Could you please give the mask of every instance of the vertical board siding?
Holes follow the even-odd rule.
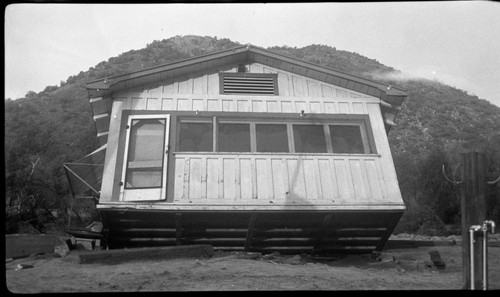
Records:
[[[319,95],[318,84],[315,82],[311,80],[305,80],[307,81],[308,95],[310,97],[319,97]]]
[[[160,110],[161,108],[160,104],[159,103],[159,99],[157,98],[147,98],[146,105],[146,109],[149,110]]]
[[[264,158],[255,158],[256,181],[257,194],[256,197],[262,199],[272,199],[272,188],[270,189],[267,183],[271,176],[268,172],[267,164],[267,160]]]
[[[193,92],[192,87],[193,81],[192,77],[191,79],[187,79],[178,83],[178,93],[181,94],[192,94]]]
[[[175,189],[174,196],[174,201],[180,201],[184,196],[185,198],[183,189],[186,182],[184,177],[185,175],[184,165],[186,163],[184,158],[176,158],[175,161],[175,179],[174,186],[176,190]],[[189,183],[189,180],[187,180],[187,183]]]
[[[184,203],[195,202],[200,204],[209,203],[230,203],[264,204],[275,203],[282,204],[293,203],[297,205],[303,205],[320,203],[339,204],[366,204],[372,202],[383,202],[387,194],[384,178],[381,174],[380,156],[351,156],[347,157],[329,156],[265,155],[218,155],[212,154],[204,156],[198,153],[176,153],[175,158],[175,184],[174,202]]]
[[[237,100],[237,110],[240,112],[251,112],[250,103],[249,104],[248,100]]]
[[[281,71],[279,71],[278,74],[278,83],[279,95],[282,96],[289,96],[293,95],[290,93],[290,86],[289,75]]]
[[[364,160],[365,168],[365,172],[367,177],[367,181],[369,185],[369,190],[371,197],[374,201],[382,201],[385,195],[385,183],[382,176],[381,176],[376,163],[374,160]]]
[[[380,107],[380,99],[324,82],[310,79],[299,74],[254,63],[246,66],[254,73],[278,73],[278,84],[279,96],[239,95],[219,95],[219,73],[198,74],[193,77],[184,77],[177,81],[164,81],[149,88],[145,87],[116,93],[113,105],[112,115],[121,114],[121,110],[137,110],[190,111],[298,113],[303,109],[305,113],[356,114],[369,114],[378,156],[313,155],[309,156],[290,154],[285,155],[273,154],[200,154],[178,153],[174,154],[175,171],[173,175],[173,202],[202,204],[207,203],[281,204],[292,203],[296,205],[322,203],[334,204],[369,203],[402,203]],[[116,186],[119,180],[104,177],[102,186],[103,200],[117,201]],[[113,152],[112,145],[118,145],[119,123],[111,119],[107,151]],[[106,157],[107,166],[112,169],[119,158],[111,155]],[[229,71],[236,72],[235,67]]]
[[[163,97],[162,102],[161,110],[174,110],[174,107],[173,98],[164,98]]]
[[[222,110],[221,105],[222,107],[222,102],[221,100],[213,99],[208,99],[207,102],[207,110],[210,111],[220,111]]]
[[[292,102],[290,101],[281,101],[281,111],[284,113],[289,113],[295,110],[292,109]]]
[[[206,187],[207,198],[212,199],[217,199],[219,196],[220,172],[219,172],[221,168],[219,159],[211,157],[206,159],[206,165],[207,169],[206,172],[206,176],[202,176],[202,181],[205,180],[205,184],[202,183],[202,187]]]
[[[204,75],[199,77],[194,78],[193,93],[194,94],[207,94],[208,86],[208,75]]]
[[[351,174],[354,184],[352,184],[354,189],[355,200],[357,201],[361,201],[366,200],[367,196],[367,195],[365,187],[366,186],[364,182],[363,177],[360,161],[359,159],[349,159],[348,162],[349,170]]]
[[[146,109],[146,101],[143,99],[146,97],[138,97],[140,98],[133,97],[131,100],[131,109],[134,110],[142,110]]]
[[[278,87],[280,99],[290,97],[298,99],[314,98],[314,103],[307,102],[309,112],[333,113],[338,112],[342,113],[353,112],[357,113],[366,112],[362,102],[374,97],[320,81],[312,79],[289,72],[255,63],[248,66],[252,73],[278,73]],[[123,91],[116,95],[120,97],[131,96],[130,109],[137,110],[200,110],[201,105],[183,101],[190,100],[188,95],[197,95],[205,100],[215,96],[219,97],[212,100],[220,101],[225,99],[220,97],[219,86],[219,73],[210,73],[208,74],[197,74],[192,77],[185,77],[177,81],[169,81],[157,83],[151,86],[145,86],[138,90]],[[238,111],[241,109],[234,106],[240,104],[225,102],[207,102],[207,106],[203,105],[203,110],[220,111]],[[252,98],[246,98],[247,103],[254,103],[255,108],[248,111],[259,112],[264,112],[268,110],[279,112],[287,112],[287,108],[266,105],[265,102],[251,102]],[[339,110],[330,105],[326,106],[326,102],[343,100],[342,104],[350,105],[354,99],[359,99],[358,105],[354,106],[339,105]],[[281,104],[275,96],[261,96],[272,98],[278,106]],[[239,96],[235,96],[229,100],[241,100]],[[236,68],[228,70],[235,72]],[[160,101],[154,102],[155,97]],[[224,96],[229,99],[229,94]],[[242,108],[248,110],[248,106]],[[182,98],[171,98],[180,96]]]
[[[318,160],[318,166],[320,173],[320,182],[322,189],[322,194],[324,199],[329,199],[335,202],[339,200],[339,196],[337,180],[333,165],[332,160],[327,158],[322,158]]]
[[[303,97],[306,95],[304,91],[303,80],[301,77],[298,77],[294,75],[292,75],[293,91],[293,95],[299,97]]]
[[[337,110],[335,102],[326,102],[326,100],[324,104],[325,112],[326,113],[337,113]]]
[[[252,171],[253,167],[251,164],[251,158],[239,158],[239,163],[240,167],[239,174],[239,184],[240,192],[238,196],[243,200],[248,201],[252,199],[253,195],[252,191],[254,190],[252,184],[253,180],[252,178],[254,177]]]
[[[193,99],[192,102],[192,110],[197,110],[201,111],[206,110],[204,106],[204,100],[202,99]]]
[[[354,114],[365,114],[366,112],[364,106],[364,104],[360,102],[353,102],[352,105],[352,109]]]
[[[345,203],[349,199],[355,199],[354,192],[354,188],[350,172],[348,170],[348,165],[344,159],[333,159],[334,173],[336,177],[338,187],[340,203]]]
[[[189,171],[189,177],[188,181],[189,181],[187,188],[188,188],[188,197],[191,199],[195,199],[206,198],[202,196],[202,184],[201,182],[202,178],[202,158],[191,158],[189,161],[189,166],[187,167]]]
[[[286,163],[288,171],[289,191],[289,199],[294,200],[305,201],[306,197],[305,179],[303,165],[302,167],[301,161],[302,161],[300,157],[296,158],[287,158]]]
[[[221,198],[226,200],[237,199],[242,196],[237,194],[239,194],[240,188],[238,185],[240,180],[239,176],[239,171],[237,165],[238,160],[233,158],[222,158],[223,162],[222,167],[219,173],[222,176],[222,180],[218,181],[223,184],[223,192]]]
[[[367,103],[378,103],[378,99],[367,95],[287,72],[256,64],[249,65],[252,72],[263,73],[278,73],[278,83],[279,97],[273,96],[219,95],[219,77],[218,73],[205,74],[183,79],[179,81],[170,81],[149,88],[146,86],[138,90],[119,93],[122,97],[130,96],[124,109],[143,110],[217,111],[230,112],[262,112],[285,113],[300,113],[301,109],[308,113],[342,113],[369,114]]]
[[[332,87],[323,84],[321,85],[322,97],[328,98],[332,98],[333,96],[333,94]]]
[[[318,199],[322,196],[321,194],[320,176],[318,170],[317,162],[318,160],[314,158],[304,158],[302,165],[304,171],[305,183],[306,197],[309,201]]]
[[[283,201],[287,196],[288,187],[286,181],[285,183],[284,168],[283,159],[279,158],[271,158],[271,177],[272,175],[273,198],[276,201]]]
[[[350,102],[340,102],[338,103],[339,109],[339,113],[346,114],[351,113],[351,104],[348,103]]]
[[[183,98],[179,98],[178,100],[177,98],[177,110],[182,110],[186,111],[188,110],[192,110],[191,105],[192,107],[190,100],[188,99]]]

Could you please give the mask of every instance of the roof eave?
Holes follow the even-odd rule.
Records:
[[[272,58],[283,60],[285,62],[294,64],[298,66],[321,72],[371,87],[375,88],[381,91],[379,96],[374,95],[384,100],[380,95],[407,96],[404,90],[382,83],[345,73],[319,65],[297,59],[292,57],[277,53],[258,47],[251,45],[244,45],[235,48],[186,59],[125,74],[96,80],[90,82],[86,85],[86,89],[97,90],[95,89],[104,90],[110,89],[117,90],[130,85],[125,82],[149,76],[159,75],[157,73],[167,72],[216,59],[243,53],[253,53],[258,54]],[[249,54],[244,56],[249,61]]]
[[[341,72],[327,67],[300,60],[296,58],[277,53],[249,44],[230,49],[207,54],[141,70],[126,74],[103,78],[89,82],[86,86],[89,93],[89,97],[102,97],[117,91],[134,87],[154,81],[165,80],[175,77],[182,76],[186,76],[195,71],[205,71],[212,67],[220,68],[227,64],[243,62],[264,62],[268,59],[275,59],[299,67],[296,71],[309,72],[324,73],[325,82],[336,85],[376,97],[386,104],[385,108],[391,109],[396,114],[407,95],[406,91],[387,84]],[[220,63],[208,63],[215,60]],[[204,69],[201,65],[205,65],[207,69]],[[330,78],[327,82],[326,76]]]

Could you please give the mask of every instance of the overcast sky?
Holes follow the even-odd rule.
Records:
[[[313,44],[321,44],[360,54],[402,71],[405,76],[431,78],[466,91],[500,106],[500,3],[481,1],[459,1],[455,2],[319,3],[239,4],[15,4],[5,7],[5,98],[15,99],[23,96],[29,91],[41,92],[47,85],[57,85],[69,77],[127,51],[140,49],[155,40],[162,40],[178,35],[196,35],[230,39],[243,44],[249,43],[261,47],[280,46],[301,47]]]

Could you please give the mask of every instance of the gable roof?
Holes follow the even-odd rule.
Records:
[[[117,91],[136,87],[158,81],[166,81],[178,77],[184,77],[197,72],[206,72],[215,71],[226,66],[232,66],[240,64],[258,63],[337,86],[379,98],[381,99],[381,107],[388,133],[393,123],[403,101],[407,97],[407,93],[401,89],[393,87],[387,84],[342,72],[285,55],[277,53],[252,45],[248,44],[221,51],[181,60],[120,75],[98,79],[87,83],[86,85],[95,119],[102,119],[103,125],[109,125],[105,118],[111,111],[111,104],[94,98],[102,98]],[[98,136],[102,130],[98,128]]]
[[[349,74],[274,52],[249,44],[230,49],[195,57],[136,71],[129,73],[96,80],[87,83],[86,88],[89,90],[114,91],[137,86],[146,83],[178,76],[186,75],[195,71],[206,71],[226,65],[230,65],[241,63],[256,62],[335,85],[355,91],[381,98],[383,100],[388,96],[406,97],[406,91],[392,87],[390,85]]]

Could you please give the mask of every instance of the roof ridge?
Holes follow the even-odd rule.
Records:
[[[191,66],[197,63],[203,63],[213,59],[224,58],[234,54],[251,53],[255,55],[260,55],[266,58],[281,60],[283,62],[314,71],[335,77],[341,80],[345,80],[350,83],[359,84],[377,89],[381,92],[383,97],[388,96],[407,96],[407,91],[393,86],[387,83],[377,81],[367,78],[358,76],[321,65],[306,61],[287,55],[247,43],[242,45],[189,58],[178,60],[163,64],[123,74],[103,78],[91,81],[86,84],[87,89],[99,89],[104,90],[109,88],[118,83],[160,73],[160,72],[173,70]],[[258,61],[248,56],[246,59],[252,60],[257,63]]]

